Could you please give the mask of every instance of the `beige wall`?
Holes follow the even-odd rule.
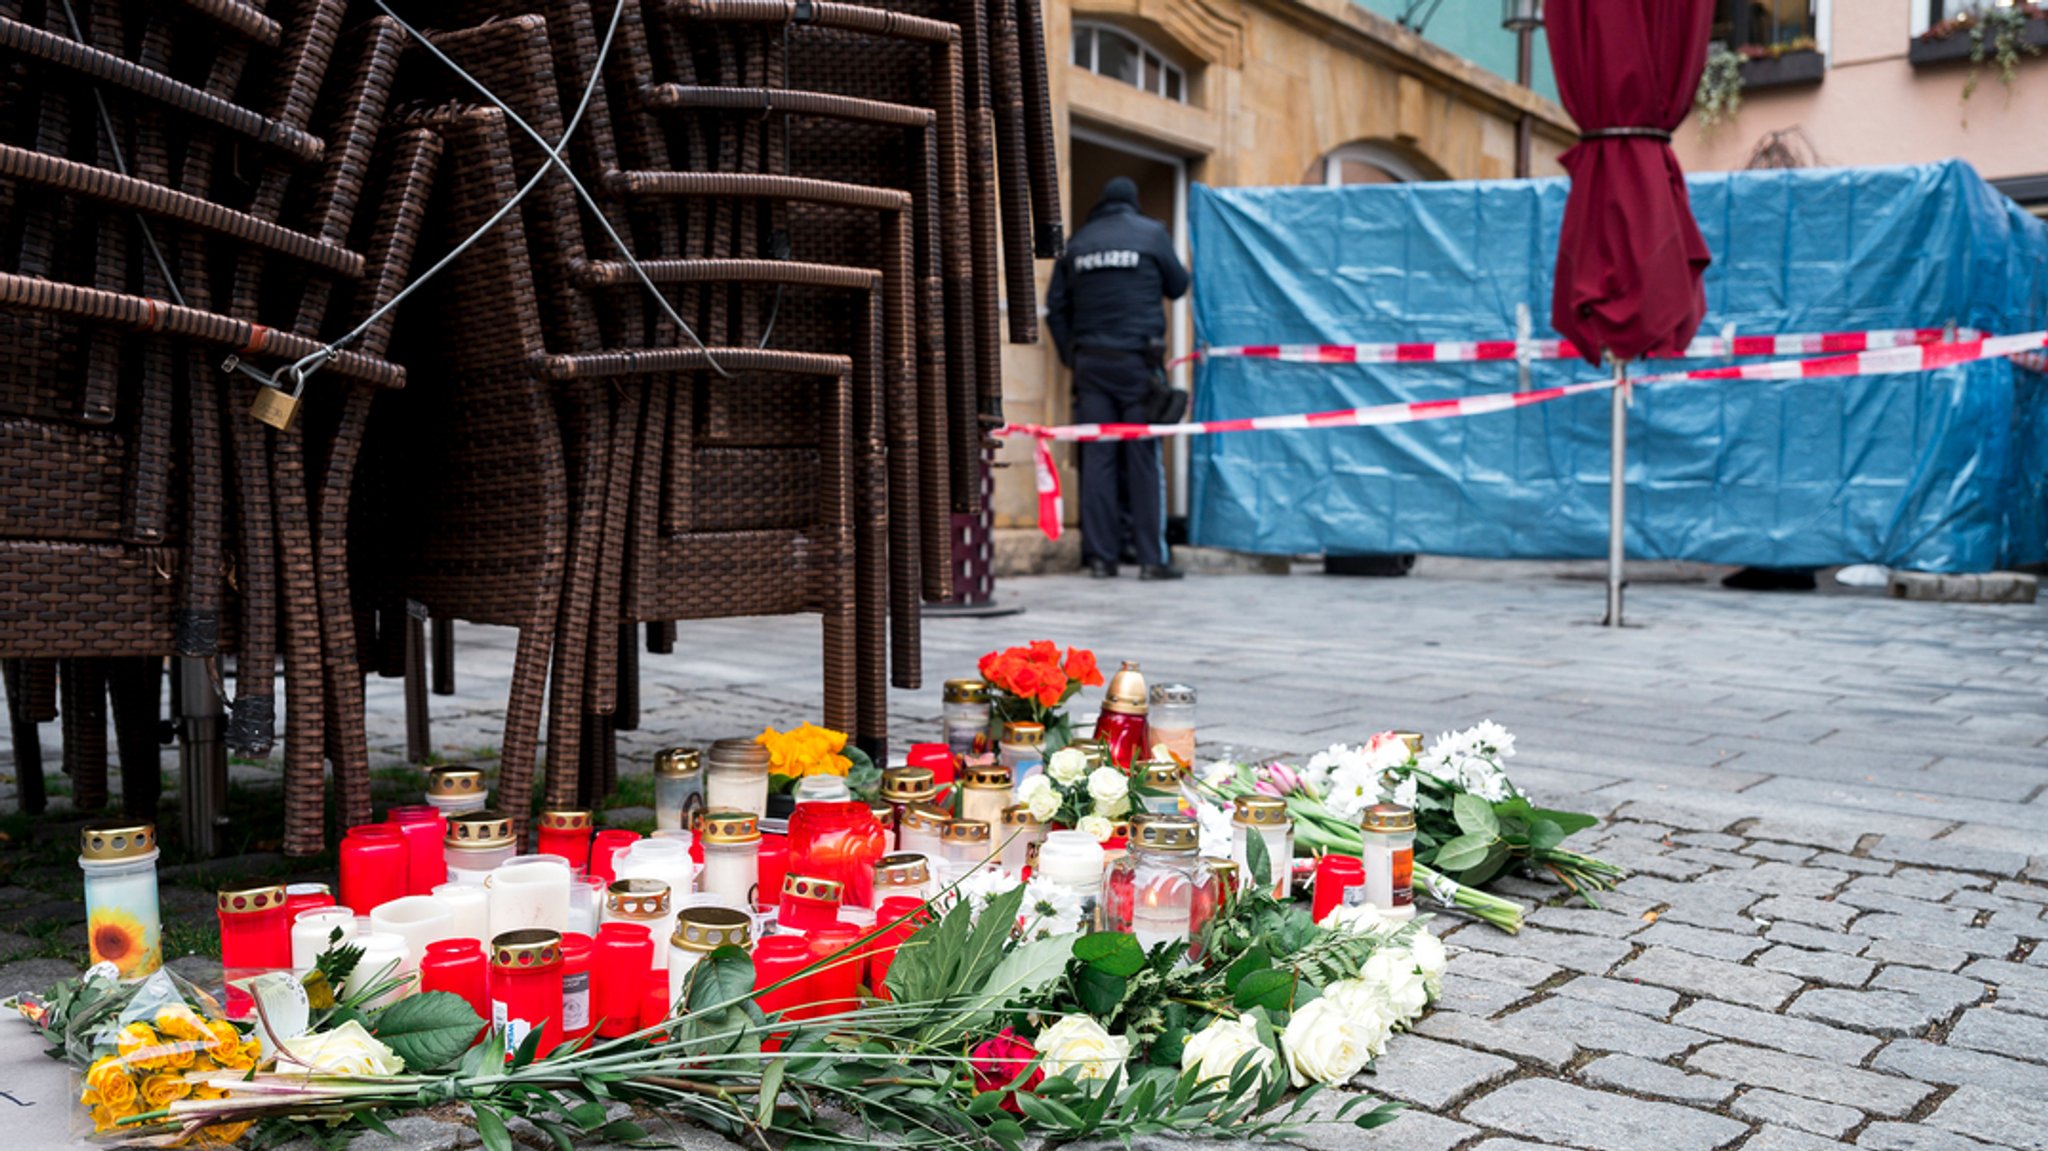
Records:
[[[1186,159],[1190,181],[1218,185],[1298,184],[1320,157],[1347,143],[1369,141],[1391,148],[1426,172],[1454,179],[1507,177],[1513,175],[1516,119],[1526,110],[1535,120],[1534,173],[1560,174],[1556,158],[1573,139],[1563,110],[1436,47],[1345,0],[1047,0],[1045,20],[1068,231],[1088,209],[1096,190],[1068,187],[1068,151],[1074,126]],[[1188,69],[1191,103],[1180,105],[1069,65],[1071,23],[1076,16],[1122,25]],[[996,504],[999,545],[1011,570],[1077,562],[1076,532],[1067,535],[1064,549],[1046,548],[1038,537],[1030,447],[1011,440],[999,455]],[[1005,411],[1012,422],[1058,424],[1070,418],[1070,384],[1048,342],[1036,347],[1005,346]],[[1058,448],[1070,523],[1078,522],[1078,487],[1071,448]],[[1052,265],[1038,263],[1039,308]]]
[[[1857,166],[1924,162],[1956,156],[1969,160],[1986,179],[2048,172],[2048,57],[2022,57],[2015,85],[2008,91],[1988,68],[1969,102],[1961,98],[1970,70],[1967,62],[1915,68],[1906,59],[1912,34],[1911,11],[1926,0],[1831,0],[1826,16],[1830,27],[1828,72],[1819,85],[1745,91],[1736,119],[1708,129],[1691,120],[1678,134],[1677,150],[1684,167],[1708,171],[1744,168],[1759,140],[1771,132],[1799,127],[1825,165]]]

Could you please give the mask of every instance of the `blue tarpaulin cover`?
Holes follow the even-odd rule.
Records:
[[[1929,571],[1977,571],[2048,559],[2048,379],[2000,359],[1914,375],[1767,382],[1676,383],[1638,389],[1629,421],[1627,550],[1632,557],[1798,568],[1864,562]],[[1515,336],[1519,304],[1544,338],[1566,182],[1558,179],[1339,187],[1196,189],[1191,206],[1197,335],[1210,345],[1505,339]],[[1197,544],[1270,554],[1423,552],[1499,558],[1592,557],[1606,554],[1609,400],[1600,393],[1504,413],[1402,426],[1209,435],[1192,439],[1190,538]],[[1724,173],[1689,177],[1693,208],[1712,253],[1703,337],[1731,325],[1745,335],[1958,325],[2001,334],[2048,328],[2048,226],[2024,213],[1958,160],[1922,166]],[[1312,365],[1220,358],[1199,369],[1196,419],[1320,411],[1515,389],[1516,364]],[[1536,361],[1532,387],[1599,377],[1581,361]],[[1636,373],[1702,366],[1702,361],[1655,361]]]

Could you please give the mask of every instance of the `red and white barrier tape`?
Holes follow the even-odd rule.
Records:
[[[1560,339],[1396,343],[1260,345],[1212,346],[1174,359],[1169,366],[1204,359],[1238,358],[1307,364],[1450,363],[1566,359],[1582,359],[1571,342]],[[1971,329],[1911,328],[1844,332],[1749,336],[1730,333],[1694,339],[1680,358],[1708,359],[1735,356],[1794,356],[1867,351],[1982,337]]]
[[[1391,425],[1500,412],[1611,389],[1620,385],[1612,378],[1520,392],[1493,393],[1442,400],[1397,403],[1313,413],[1169,424],[1006,425],[993,433],[1005,437],[1028,436],[1034,440],[1041,529],[1050,538],[1059,538],[1062,488],[1049,445],[1055,441],[1094,442],[1194,436],[1230,432]],[[1992,358],[2038,355],[2048,344],[2048,330],[2009,336],[1975,338],[1953,342],[1911,343],[1803,360],[1788,360],[1648,375],[1625,381],[1627,386],[1693,381],[1780,380],[1915,373]]]

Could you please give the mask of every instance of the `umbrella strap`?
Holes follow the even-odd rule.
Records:
[[[1624,126],[1582,132],[1579,137],[1581,141],[1611,138],[1652,138],[1669,144],[1673,138],[1671,131],[1649,127],[1628,127]]]

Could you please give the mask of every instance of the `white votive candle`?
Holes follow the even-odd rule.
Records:
[[[488,911],[488,892],[481,880],[475,884],[452,882],[435,887],[432,893],[451,913],[454,920],[449,938],[468,938],[482,942],[490,938]]]
[[[393,979],[402,979],[401,984],[379,995],[363,1006],[381,1007],[413,993],[417,986],[417,974],[405,971],[406,943],[404,937],[395,934],[366,931],[356,935],[352,941],[363,953],[354,970],[343,983],[342,993],[346,998]]]
[[[351,908],[331,905],[299,911],[291,929],[292,964],[294,969],[303,972],[313,968],[319,956],[329,949],[334,932],[340,930],[342,943],[353,939],[358,933],[357,917]]]
[[[534,928],[563,932],[568,929],[568,911],[571,874],[565,862],[535,861],[509,864],[494,871],[486,884],[490,939],[510,931]]]
[[[406,947],[406,971],[416,971],[428,944],[442,939],[455,937],[453,912],[434,895],[410,895],[385,902],[370,913],[372,932],[395,934],[404,939]]]

